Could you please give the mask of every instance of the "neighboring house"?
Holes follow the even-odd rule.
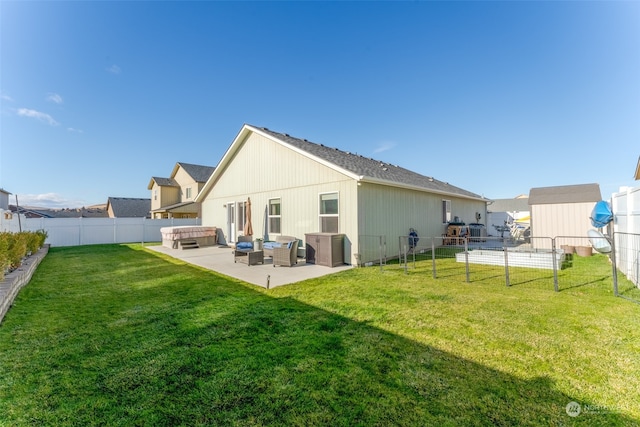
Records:
[[[509,237],[509,232],[502,227],[507,227],[517,221],[529,222],[530,210],[528,196],[521,195],[511,199],[496,199],[489,202],[487,208],[487,232],[489,236],[505,237]]]
[[[8,210],[9,208],[9,196],[11,193],[1,188],[0,189],[0,210]]]
[[[78,217],[87,218],[102,218],[107,217],[107,211],[99,207],[51,209],[47,208],[33,208],[17,207],[14,205],[10,205],[9,209],[14,213],[18,212],[27,218],[80,218]]]
[[[587,184],[534,188],[530,189],[529,202],[531,213],[531,238],[547,237],[552,238],[560,236],[565,237],[587,237],[587,231],[593,228],[590,217],[596,202],[602,200],[599,184]],[[583,239],[563,239],[564,244],[580,246],[585,244]],[[547,247],[539,242],[538,247]]]
[[[200,203],[195,202],[195,198],[215,169],[214,167],[197,165],[180,162],[177,162],[169,178],[156,177],[152,177],[147,188],[151,191],[151,210],[152,218],[156,219],[163,218],[197,218],[201,217]]]
[[[274,239],[279,235],[293,236],[304,241],[305,234],[323,232],[344,234],[344,262],[350,264],[358,264],[379,259],[380,239],[384,239],[390,256],[398,252],[398,236],[408,236],[409,228],[415,228],[420,236],[441,236],[449,222],[458,217],[460,221],[473,222],[478,215],[486,219],[486,204],[488,200],[477,194],[391,164],[251,125],[244,125],[226,152],[212,175],[196,198],[202,205],[202,225],[215,226],[222,230],[224,239],[234,243],[243,230],[246,219],[246,200],[251,199],[251,213],[254,236]]]
[[[109,197],[108,200],[106,210],[110,218],[122,218],[126,217],[133,218],[151,218],[151,199],[139,198],[129,198]]]
[[[50,210],[44,209],[31,208],[27,208],[20,206],[13,205],[9,205],[9,209],[12,213],[16,214],[18,213],[24,217],[29,218],[53,218],[52,212]]]
[[[635,173],[635,180],[640,180],[640,157],[639,157]]]

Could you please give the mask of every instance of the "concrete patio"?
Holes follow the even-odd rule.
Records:
[[[147,249],[162,253],[185,262],[218,272],[258,286],[271,288],[331,274],[353,268],[350,264],[332,268],[306,263],[304,259],[298,259],[298,264],[291,267],[273,266],[271,258],[265,258],[265,263],[249,266],[243,263],[234,263],[233,249],[227,246],[211,246],[194,249],[173,249],[158,245],[156,246],[147,246]]]

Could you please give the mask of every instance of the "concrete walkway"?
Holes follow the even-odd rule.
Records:
[[[158,245],[159,246],[149,246],[145,248],[170,256],[179,260],[224,274],[258,286],[271,288],[331,274],[353,268],[350,264],[332,268],[306,263],[304,259],[299,259],[298,264],[291,267],[273,266],[271,258],[265,258],[265,263],[251,266],[241,263],[234,263],[233,250],[226,246],[212,246],[195,249],[173,249]]]

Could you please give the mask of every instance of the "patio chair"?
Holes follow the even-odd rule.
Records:
[[[280,246],[285,245],[292,241],[297,240],[295,237],[281,235],[283,236],[277,236],[275,242],[277,245],[274,246]],[[274,247],[271,244],[271,242],[264,242],[263,246],[264,256],[267,257],[273,257],[273,251]]]
[[[238,236],[237,239],[236,244],[236,248],[234,248],[233,253],[234,257],[234,261],[238,261],[237,260],[238,257],[242,257],[247,255],[247,252],[253,251],[253,248],[241,248],[238,246],[244,246],[239,244],[244,243],[251,242],[253,241],[252,236]]]
[[[286,266],[290,267],[297,264],[297,255],[298,241],[297,239],[285,244],[280,247],[273,248],[273,266],[279,265],[280,266]]]

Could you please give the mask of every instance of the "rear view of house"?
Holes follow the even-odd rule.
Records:
[[[222,229],[226,242],[234,242],[243,234],[247,215],[247,199],[251,200],[253,237],[273,239],[280,235],[294,236],[304,243],[305,234],[318,233],[340,234],[344,240],[344,262],[348,264],[364,263],[379,258],[379,241],[385,241],[390,254],[397,253],[398,236],[406,236],[412,227],[422,236],[440,236],[448,223],[456,217],[463,221],[472,222],[479,217],[486,218],[486,199],[474,193],[388,163],[251,125],[244,125],[236,137],[196,199],[202,206],[203,225],[215,226]]]

